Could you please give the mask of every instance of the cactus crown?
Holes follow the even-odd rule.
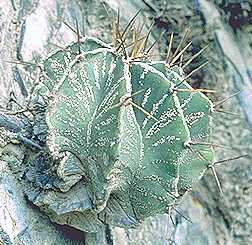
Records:
[[[49,156],[53,157],[50,167],[54,169],[54,190],[43,190],[34,198],[30,197],[34,203],[46,210],[50,217],[60,223],[65,223],[89,232],[97,231],[103,222],[122,227],[133,227],[146,218],[156,214],[168,212],[181,198],[202,176],[210,164],[214,163],[214,152],[210,143],[211,133],[211,116],[213,105],[206,95],[192,88],[186,81],[182,67],[175,65],[180,53],[169,63],[165,61],[153,61],[148,58],[147,43],[150,31],[141,38],[139,31],[133,34],[133,43],[126,44],[126,39],[136,17],[136,15],[122,33],[114,20],[113,25],[112,45],[107,44],[95,38],[86,37],[64,48],[56,50],[44,60],[41,81],[35,88],[32,97],[33,107],[43,98],[45,105],[44,118],[47,126],[46,145]],[[64,195],[64,202],[60,201]]]

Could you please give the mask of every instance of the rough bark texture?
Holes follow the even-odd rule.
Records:
[[[152,17],[155,22],[152,39],[157,38],[163,29],[167,31],[157,46],[155,52],[163,54],[167,49],[168,33],[175,32],[175,48],[178,43],[185,27],[191,27],[193,45],[187,55],[192,55],[210,41],[211,46],[207,51],[187,68],[188,72],[210,57],[213,62],[191,78],[194,87],[213,88],[218,92],[211,97],[216,101],[226,97],[241,89],[240,94],[227,102],[220,109],[236,112],[240,116],[234,116],[222,113],[215,113],[214,143],[229,146],[233,150],[216,148],[218,160],[249,153],[248,157],[220,165],[217,170],[222,186],[224,197],[220,196],[210,171],[184,200],[179,208],[179,213],[173,213],[173,224],[167,215],[161,215],[148,220],[135,230],[124,230],[120,228],[109,227],[95,238],[71,228],[54,224],[42,213],[25,199],[22,190],[22,161],[24,157],[24,149],[17,144],[9,144],[7,148],[4,140],[0,141],[0,147],[11,154],[12,165],[0,161],[0,244],[84,244],[84,240],[88,244],[174,244],[212,244],[252,244],[252,232],[252,169],[251,165],[252,137],[252,42],[252,31],[251,27],[252,5],[249,1],[209,1],[205,0],[185,1],[151,1],[130,1],[108,0],[106,5],[110,13],[120,8],[124,23],[141,7],[148,23]],[[22,60],[39,63],[54,47],[52,43],[62,46],[76,38],[73,32],[62,23],[62,19],[74,26],[76,16],[85,34],[98,37],[106,41],[110,36],[110,21],[100,1],[82,0],[2,0],[0,8],[0,40],[1,46],[0,59],[0,106],[4,109],[13,105],[15,109],[21,109],[13,101],[17,101],[20,106],[25,106],[29,93],[38,73],[38,69],[33,66],[23,66],[2,62],[8,60]]]

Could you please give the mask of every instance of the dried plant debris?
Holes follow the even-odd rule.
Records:
[[[141,27],[135,24],[139,11],[124,29],[119,25],[119,15],[113,18],[112,43],[107,43],[95,38],[81,35],[77,23],[76,28],[72,28],[77,37],[77,41],[65,47],[57,47],[40,66],[40,82],[35,85],[27,108],[33,128],[33,134],[24,142],[37,152],[33,158],[26,157],[24,161],[29,168],[24,177],[31,184],[25,191],[28,199],[43,210],[55,222],[68,225],[87,232],[97,232],[107,224],[128,228],[134,228],[146,218],[161,213],[169,213],[179,202],[185,193],[191,190],[208,168],[212,169],[220,189],[220,185],[215,170],[214,145],[211,140],[212,124],[212,114],[217,110],[206,94],[215,91],[207,89],[193,89],[188,83],[190,76],[207,64],[207,62],[185,75],[184,69],[198,54],[185,61],[181,59],[191,44],[184,38],[175,50],[163,61],[154,60],[151,51],[155,43],[148,43],[150,29],[147,33],[141,33]],[[167,49],[173,49],[172,37]]]

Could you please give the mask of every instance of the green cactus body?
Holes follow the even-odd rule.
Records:
[[[73,43],[63,50],[59,50],[50,55],[44,62],[44,70],[40,84],[35,89],[33,95],[35,101],[38,95],[46,97],[47,103],[45,118],[48,128],[46,141],[49,154],[53,156],[57,168],[56,175],[63,183],[68,181],[68,176],[62,175],[62,169],[71,164],[80,169],[81,173],[76,181],[69,181],[67,188],[58,186],[59,190],[67,195],[78,179],[85,178],[85,187],[91,204],[82,210],[83,219],[87,218],[95,226],[101,225],[97,220],[97,216],[104,222],[123,227],[134,227],[142,220],[153,215],[166,212],[177,203],[187,190],[191,189],[193,184],[199,180],[209,165],[214,162],[214,155],[212,147],[207,144],[199,144],[191,145],[194,151],[187,146],[192,142],[209,143],[211,135],[211,117],[212,103],[205,95],[199,92],[177,92],[173,91],[174,86],[182,81],[183,73],[179,67],[167,68],[164,62],[151,62],[147,61],[135,62],[129,62],[112,47],[94,38],[86,38],[82,43]],[[180,87],[192,89],[185,81]],[[67,224],[80,228],[73,221]],[[86,231],[92,232],[96,229],[82,228]]]
[[[202,155],[201,159],[199,156],[195,158],[196,155],[190,151],[186,153],[185,158],[185,164],[181,166],[181,174],[183,170],[185,174],[185,177],[187,183],[193,182],[191,184],[199,179],[199,176],[202,176],[207,167],[210,163],[214,162],[214,153],[212,145],[203,145],[205,143],[209,143],[211,138],[212,113],[213,105],[211,101],[201,92],[179,92],[177,94],[180,104],[182,110],[190,133],[191,140],[200,144],[194,145],[194,150],[198,152]],[[175,85],[180,84],[184,77],[182,69],[178,67],[168,69],[163,62],[154,62],[154,67],[163,73]],[[184,89],[193,89],[188,83],[185,82],[179,86]],[[201,144],[199,142],[204,143]]]
[[[47,113],[47,122],[49,129],[49,148],[52,153],[58,156],[62,153],[67,152],[76,156],[83,165],[86,170],[85,177],[89,180],[90,188],[94,195],[93,203],[98,206],[104,204],[108,198],[105,178],[112,168],[118,154],[119,131],[120,121],[120,107],[110,108],[116,103],[127,93],[126,82],[124,75],[124,65],[121,57],[116,55],[105,49],[87,52],[81,57],[76,57],[69,65],[59,83],[53,88],[52,93],[53,97]]]

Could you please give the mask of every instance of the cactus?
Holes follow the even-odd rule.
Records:
[[[29,164],[39,171],[38,165],[47,180],[46,184],[30,178],[31,188],[26,191],[28,198],[48,214],[56,222],[69,225],[88,232],[97,232],[106,223],[121,227],[132,228],[148,217],[161,213],[168,213],[203,175],[207,169],[214,161],[214,154],[211,142],[211,114],[213,110],[212,102],[202,93],[193,89],[185,80],[185,74],[180,66],[169,66],[165,61],[152,61],[146,58],[144,51],[148,36],[140,42],[136,40],[130,56],[126,54],[123,42],[124,36],[116,29],[113,44],[107,44],[95,38],[87,37],[64,48],[56,50],[45,59],[42,65],[43,69],[39,84],[34,88],[29,107],[34,116],[34,139],[44,145],[42,150]]]

